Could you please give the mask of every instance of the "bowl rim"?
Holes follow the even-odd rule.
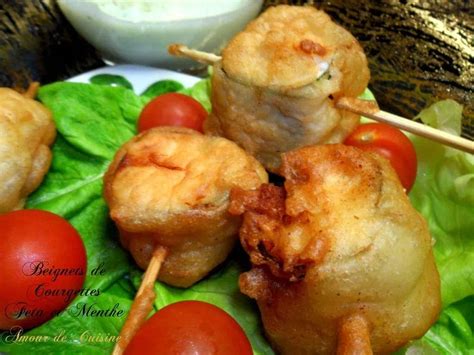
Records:
[[[72,4],[72,6],[78,5],[77,9],[86,9],[82,14],[91,13],[97,18],[97,11],[91,11],[96,9],[104,16],[106,16],[109,20],[123,23],[129,25],[139,25],[143,27],[166,24],[179,23],[191,23],[201,21],[205,19],[215,19],[233,14],[247,8],[255,7],[260,11],[263,5],[263,0],[244,0],[245,2],[237,8],[232,10],[221,13],[215,15],[199,17],[168,20],[150,21],[130,21],[115,17],[103,11],[95,1],[86,1],[84,2],[76,0],[57,0],[58,5],[62,12],[67,17],[62,7],[65,4]],[[67,5],[68,9],[71,8]]]

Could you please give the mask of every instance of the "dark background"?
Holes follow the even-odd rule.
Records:
[[[382,109],[407,117],[412,117],[419,111],[438,99],[452,98],[464,105],[463,135],[474,140],[474,1],[440,1],[436,0],[390,1],[331,0],[327,1],[313,1],[315,6],[324,10],[337,22],[352,32],[364,48],[370,63],[371,75],[370,88],[374,93]],[[97,53],[75,32],[62,15],[54,0],[0,0],[0,85],[19,89],[27,87],[29,82],[33,80],[46,83],[67,78],[76,74],[105,65]],[[309,1],[265,1],[264,7],[279,3],[302,4]]]

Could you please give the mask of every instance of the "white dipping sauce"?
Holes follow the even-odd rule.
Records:
[[[211,0],[159,0],[155,1],[145,0],[135,0],[131,1],[117,0],[89,0],[96,3],[103,12],[116,18],[133,22],[148,22],[171,21],[187,19],[200,18],[218,15],[239,9],[247,1],[239,0],[227,0],[223,1]]]

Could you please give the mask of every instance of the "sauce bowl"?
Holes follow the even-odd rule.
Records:
[[[188,59],[174,57],[168,54],[167,46],[172,43],[182,43],[191,48],[209,52],[218,53],[235,34],[243,29],[245,25],[259,13],[263,0],[189,1],[191,0],[157,1],[144,0],[139,1],[93,0],[58,0],[58,5],[68,20],[77,31],[82,36],[99,51],[106,62],[139,64],[186,71],[199,70],[203,65]]]

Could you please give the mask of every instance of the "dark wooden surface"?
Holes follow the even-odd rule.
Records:
[[[0,0],[0,85],[18,88],[18,89],[27,87],[30,81],[39,81],[45,83],[65,79],[73,75],[105,65],[104,64],[93,47],[86,43],[69,24],[60,11],[55,0]]]
[[[474,139],[474,1],[413,0],[409,1],[395,0],[375,1],[333,0],[328,1],[314,1],[314,5],[326,11],[337,22],[352,32],[364,48],[369,59],[372,76],[370,87],[376,96],[382,109],[411,118],[419,111],[437,99],[452,98],[464,105],[463,136]],[[54,0],[0,0],[0,85],[20,88],[26,87],[29,81],[38,80],[44,83],[62,79],[104,65],[99,56],[70,26],[60,12]],[[277,3],[301,4],[308,1],[267,1],[265,7]]]

